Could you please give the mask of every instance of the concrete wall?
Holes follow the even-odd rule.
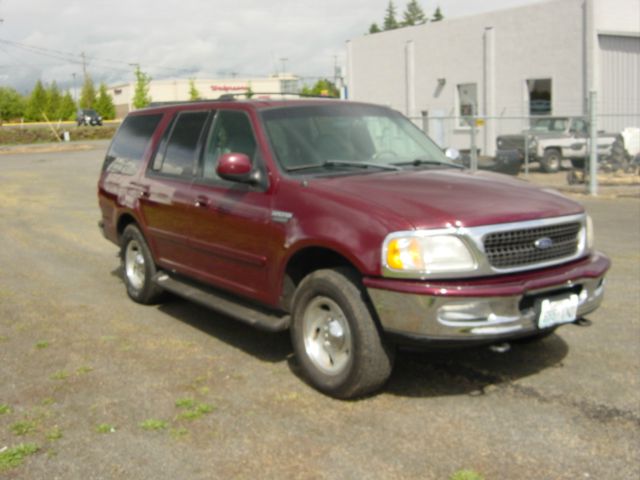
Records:
[[[461,127],[459,120],[447,118],[458,114],[458,84],[476,83],[478,91],[478,113],[490,117],[502,117],[500,121],[489,120],[478,130],[478,144],[484,153],[493,154],[496,134],[515,133],[528,126],[529,109],[527,79],[552,79],[552,115],[583,115],[589,89],[597,87],[597,58],[599,50],[596,27],[615,31],[626,28],[633,30],[633,21],[624,18],[640,9],[638,0],[554,0],[521,7],[370,35],[354,39],[347,44],[349,98],[388,105],[412,117],[419,117],[421,111],[429,111],[430,132],[441,145],[469,148],[470,129]],[[524,117],[519,119],[505,119],[510,117]],[[635,19],[640,22],[640,12]],[[634,29],[640,30],[639,22]]]

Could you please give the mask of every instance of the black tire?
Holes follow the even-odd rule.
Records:
[[[136,225],[131,224],[126,227],[121,238],[121,257],[123,278],[129,297],[137,303],[146,304],[153,304],[158,302],[163,292],[161,288],[152,281],[153,276],[157,273],[157,269],[149,248],[143,235]]]
[[[294,350],[304,376],[313,386],[322,392],[336,398],[347,399],[359,397],[373,392],[382,387],[392,372],[395,350],[385,343],[372,315],[359,280],[351,269],[340,268],[315,271],[303,279],[294,294],[292,319],[290,331]]]
[[[562,160],[562,156],[560,150],[553,148],[545,150],[544,156],[540,161],[540,165],[543,171],[547,173],[555,173],[559,171],[561,167]]]

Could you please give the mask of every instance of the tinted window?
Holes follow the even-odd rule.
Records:
[[[175,122],[175,125],[170,135],[165,152],[161,159],[154,162],[154,169],[159,169],[161,173],[174,176],[191,177],[193,172],[199,138],[208,116],[208,112],[184,112],[179,114]]]
[[[256,149],[256,143],[249,118],[245,113],[237,111],[220,111],[216,116],[215,121],[212,127],[204,157],[202,174],[205,179],[213,180],[218,178],[216,171],[219,157],[225,153],[243,153],[253,160]]]
[[[119,129],[113,141],[105,159],[103,170],[113,173],[119,173],[127,175],[132,175],[136,173],[140,166],[143,160],[144,153],[154,132],[162,117],[161,113],[154,115],[140,115],[127,117]]]

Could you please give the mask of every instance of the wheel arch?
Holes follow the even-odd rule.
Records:
[[[118,219],[116,225],[116,231],[119,242],[125,229],[128,225],[133,224],[137,227],[142,231],[139,223],[136,219],[131,213],[126,212],[121,214]]]
[[[285,310],[291,311],[292,299],[296,288],[305,277],[313,272],[321,269],[340,268],[348,268],[361,277],[361,272],[356,263],[335,249],[329,247],[310,245],[301,248],[294,253],[288,258],[284,267],[283,276],[283,281],[281,293],[281,304]]]

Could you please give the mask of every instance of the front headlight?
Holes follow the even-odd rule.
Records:
[[[586,214],[586,218],[583,225],[578,238],[578,253],[583,254],[592,250],[594,243],[594,236],[592,220],[590,216]]]
[[[418,278],[434,274],[464,272],[469,272],[477,269],[477,263],[461,238],[450,233],[433,231],[417,231],[413,232],[401,232],[390,234],[384,241],[382,252],[382,265],[386,275]]]

